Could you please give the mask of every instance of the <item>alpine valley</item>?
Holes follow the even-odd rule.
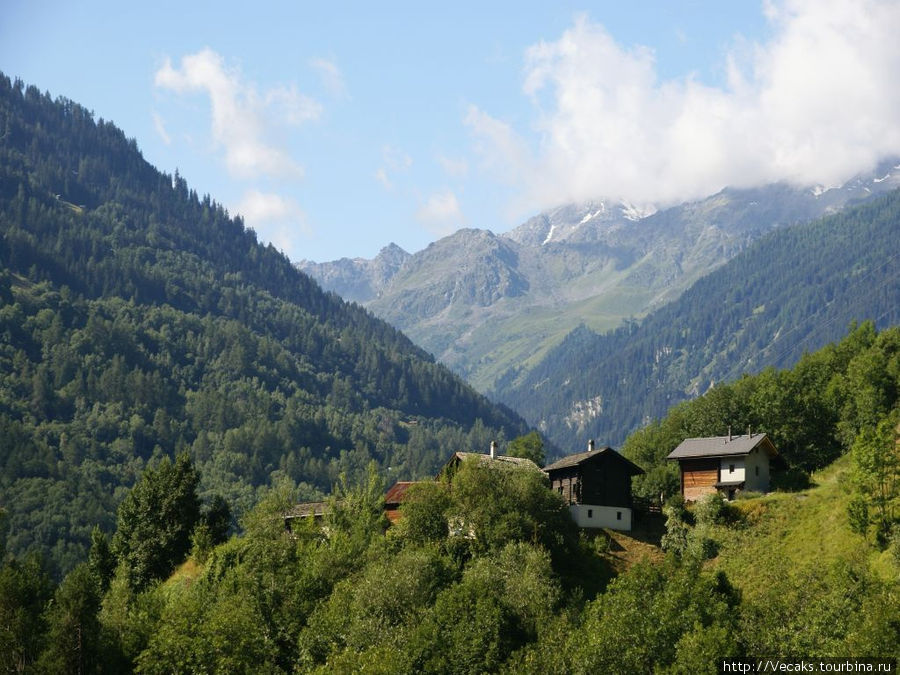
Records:
[[[894,158],[842,185],[831,187],[776,184],[754,189],[726,189],[711,197],[656,211],[601,200],[564,206],[538,215],[503,236],[479,229],[463,229],[411,255],[391,243],[374,260],[346,259],[325,263],[302,262],[298,265],[329,289],[361,304],[399,328],[482,391],[516,408],[561,447],[580,447],[588,437],[616,445],[643,422],[664,415],[669,405],[705,390],[719,378],[795,361],[803,349],[812,350],[844,334],[851,319],[879,319],[884,326],[897,319],[897,262],[894,256],[897,219],[857,205],[900,187],[900,163]],[[704,351],[689,354],[666,336],[673,331],[704,341]],[[752,354],[742,349],[750,323],[768,334],[753,333]],[[866,221],[874,230],[853,231],[842,218]],[[637,349],[637,334],[654,344],[631,358],[629,349]],[[700,325],[686,303],[709,311]],[[678,376],[658,374],[675,363]],[[855,296],[833,295],[834,284]],[[880,294],[867,294],[868,287],[881,288]],[[691,299],[677,303],[688,288]],[[805,224],[830,215],[818,225]],[[694,288],[694,283],[720,271]]]

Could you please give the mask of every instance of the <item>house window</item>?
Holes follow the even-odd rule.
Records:
[[[563,493],[563,488],[561,484],[558,488],[558,492],[561,496]]]
[[[588,513],[587,516],[589,519],[592,518],[593,511],[591,510],[593,509],[588,509]]]
[[[730,464],[729,467],[729,473],[734,473],[735,469],[735,465],[734,464]]]
[[[759,466],[756,466],[755,469],[755,475],[758,476],[759,476]]]
[[[621,511],[617,511],[616,515],[616,519],[619,520],[623,519],[622,518],[622,513]]]

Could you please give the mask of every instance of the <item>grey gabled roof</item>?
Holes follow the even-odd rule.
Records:
[[[644,473],[642,469],[623,456],[612,448],[608,446],[597,450],[580,453],[567,456],[547,466],[542,469],[546,472],[579,465],[588,460],[592,460],[597,457],[602,456],[611,456],[624,463],[633,475],[638,475]]]
[[[671,460],[708,457],[723,457],[748,455],[754,448],[761,447],[772,457],[778,455],[777,451],[771,441],[765,433],[750,434],[752,435],[691,438],[685,440],[668,455],[667,459]]]

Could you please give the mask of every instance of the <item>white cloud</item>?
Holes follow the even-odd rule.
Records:
[[[346,98],[348,94],[342,72],[334,62],[328,59],[322,58],[311,59],[309,64],[318,74],[326,90],[337,98]]]
[[[320,117],[322,109],[316,101],[299,93],[295,87],[277,87],[260,94],[252,83],[244,82],[239,71],[227,68],[222,57],[209,48],[181,58],[180,68],[174,68],[168,57],[155,76],[155,85],[180,93],[199,91],[209,95],[212,117],[212,136],[215,142],[224,148],[227,168],[234,174],[242,177],[273,176],[301,176],[303,170],[288,154],[269,138],[270,129],[286,125],[296,125]]]
[[[381,167],[375,171],[374,175],[376,179],[385,189],[389,191],[393,189],[393,184],[389,177],[385,168]]]
[[[292,259],[296,259],[296,245],[298,237],[309,237],[312,233],[303,210],[294,200],[272,193],[265,193],[255,189],[251,189],[245,193],[239,204],[233,210],[243,217],[246,224],[254,229],[263,241],[268,241],[288,254]]]
[[[152,115],[155,130],[165,145],[171,145],[171,138],[167,132],[162,117],[157,112],[153,112]]]
[[[537,44],[527,51],[523,90],[534,106],[539,142],[532,146],[514,128],[473,106],[464,117],[487,167],[527,196],[529,208],[601,196],[640,204],[663,203],[711,194],[725,186],[747,186],[771,181],[834,184],[872,166],[879,158],[900,153],[900,41],[900,3],[888,0],[771,0],[763,7],[773,32],[767,44],[736,42],[724,65],[729,81],[723,88],[704,85],[691,76],[663,81],[658,78],[654,53],[645,47],[623,48],[601,26],[581,16],[557,41]]]
[[[432,233],[439,236],[445,236],[455,231],[465,223],[465,219],[460,208],[456,195],[451,190],[443,190],[429,196],[416,212],[416,219]]]
[[[394,185],[390,174],[405,173],[413,166],[413,160],[406,152],[387,144],[382,147],[382,165],[375,171],[374,176],[382,185],[387,190],[392,190]]]
[[[468,174],[468,164],[466,160],[461,158],[459,159],[449,158],[440,154],[437,158],[439,164],[447,175],[454,178],[465,178]]]

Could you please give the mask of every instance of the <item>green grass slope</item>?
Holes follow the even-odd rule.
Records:
[[[766,591],[772,572],[790,574],[816,568],[823,571],[841,563],[864,564],[877,576],[885,580],[896,577],[900,571],[892,562],[888,552],[881,553],[860,535],[851,531],[847,515],[847,507],[851,497],[849,456],[845,456],[813,475],[813,487],[796,493],[777,492],[757,498],[735,501],[734,505],[741,513],[743,521],[739,526],[716,526],[711,533],[720,545],[718,556],[709,564],[726,573],[735,585],[742,589],[745,596],[752,597]]]

